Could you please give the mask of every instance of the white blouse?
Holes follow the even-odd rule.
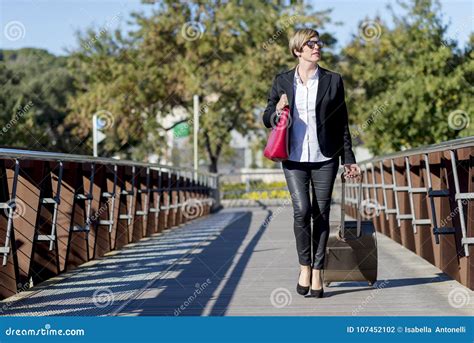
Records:
[[[319,67],[317,67],[315,73],[307,80],[307,84],[305,87],[298,73],[298,67],[295,71],[294,84],[295,104],[292,116],[290,150],[289,160],[303,162],[320,162],[332,159],[323,155],[320,149],[317,137],[316,110],[316,102],[319,80]]]

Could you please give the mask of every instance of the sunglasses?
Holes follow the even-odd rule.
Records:
[[[317,45],[320,49],[321,48],[325,45],[324,44],[321,40],[309,40],[303,44],[303,46],[305,45],[309,47],[311,49],[315,49],[313,48]]]

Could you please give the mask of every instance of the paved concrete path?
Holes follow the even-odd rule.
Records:
[[[295,289],[298,273],[298,267],[292,225],[292,211],[290,206],[227,208],[217,213],[126,246],[123,250],[109,254],[106,258],[86,264],[76,270],[49,281],[17,296],[4,300],[1,305],[3,315],[113,315],[124,316],[169,315],[219,316],[228,315],[274,316],[289,315],[358,315],[395,315],[434,316],[474,315],[474,293],[417,255],[382,234],[377,233],[379,262],[378,281],[372,288],[362,282],[334,283],[325,288],[325,297],[321,299],[304,298],[296,293]],[[331,221],[338,221],[339,206],[333,205],[331,212]]]

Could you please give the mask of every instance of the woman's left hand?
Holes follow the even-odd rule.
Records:
[[[359,176],[361,172],[360,167],[356,164],[344,164],[344,168],[345,170],[344,174],[346,179],[349,178],[354,178]]]

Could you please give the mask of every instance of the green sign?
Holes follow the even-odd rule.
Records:
[[[190,132],[188,123],[184,122],[176,125],[173,129],[173,133],[174,137],[179,138],[185,137],[189,136]]]

